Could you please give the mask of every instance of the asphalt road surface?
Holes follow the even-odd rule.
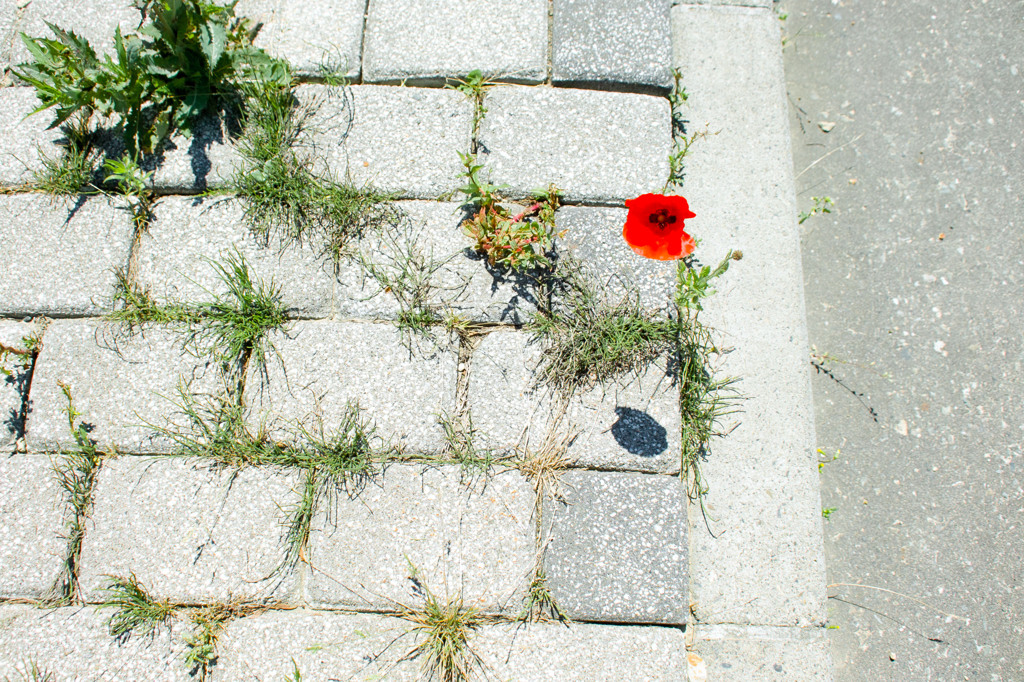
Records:
[[[838,680],[1024,680],[1024,206],[1024,2],[1017,0],[784,0],[777,5],[783,33],[799,206],[807,213],[818,203],[832,212],[810,215],[802,225],[803,258],[818,441],[829,462],[821,469],[822,505],[833,510],[824,524],[829,581],[829,629]]]

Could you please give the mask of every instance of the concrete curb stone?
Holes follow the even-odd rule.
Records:
[[[0,676],[11,679],[30,679],[31,664],[35,664],[42,674],[51,673],[58,679],[98,680],[102,679],[135,680],[142,682],[180,682],[188,677],[188,671],[182,659],[186,649],[183,638],[184,628],[159,627],[153,637],[131,637],[123,641],[110,636],[106,620],[110,613],[80,606],[66,607],[43,611],[31,605],[3,604],[0,608]]]
[[[553,183],[564,193],[564,199],[571,202],[618,203],[643,193],[662,190],[669,173],[668,156],[671,150],[670,106],[665,98],[637,94],[519,86],[503,86],[491,89],[484,100],[488,113],[482,122],[479,136],[481,159],[492,183],[509,185],[504,191],[511,197],[524,197]]]
[[[489,0],[485,8],[472,0],[441,0],[426,4],[412,0],[371,0],[369,4],[364,49],[364,82],[404,82],[433,85],[441,84],[448,78],[460,78],[477,68],[488,76],[517,82],[538,83],[547,77],[548,5],[547,0]]]
[[[246,260],[255,285],[259,279],[268,287],[273,283],[280,291],[280,297],[290,315],[306,318],[326,318],[332,314],[333,280],[333,264],[329,256],[319,256],[309,244],[282,244],[278,236],[271,236],[266,247],[245,225],[243,200],[229,198],[164,197],[153,208],[155,218],[141,238],[137,248],[137,280],[142,287],[151,291],[158,301],[167,300],[192,303],[213,301],[213,294],[224,295],[228,289],[213,266],[214,262],[225,265],[227,257],[235,257],[235,250]]]
[[[695,628],[693,649],[703,660],[708,673],[708,679],[724,682],[780,682],[786,680],[798,680],[810,682],[831,682],[833,678],[828,640],[821,628],[805,628],[731,625],[724,624],[708,626],[700,625]]]
[[[310,107],[312,113],[307,123],[309,135],[299,143],[307,147],[317,173],[404,198],[434,199],[457,188],[462,167],[458,153],[469,151],[472,131],[472,105],[462,93],[449,90],[373,85],[338,87],[318,85],[300,85],[295,93],[302,105]]]
[[[672,51],[668,0],[556,0],[554,4],[553,35],[553,81],[558,84],[604,88],[617,85],[647,86],[666,92],[672,87],[671,60]]]
[[[311,570],[308,601],[319,606],[383,610],[393,609],[395,604],[419,602],[410,574],[414,566],[418,578],[442,603],[460,597],[465,605],[490,613],[518,614],[537,559],[533,515],[536,500],[531,485],[515,471],[475,479],[455,465],[431,467],[396,465],[388,467],[379,479],[366,482],[348,493],[338,489],[315,518],[309,541]]]
[[[634,473],[570,470],[560,476],[564,500],[545,498],[543,518],[546,530],[542,539],[548,587],[560,608],[574,620],[685,625],[689,615],[686,593],[686,498],[682,481],[677,477]]]
[[[564,417],[556,421],[561,399],[551,388],[536,385],[535,369],[540,361],[541,345],[524,332],[501,330],[487,334],[474,352],[469,369],[468,403],[479,446],[504,451],[526,444],[529,450],[539,448],[552,427],[556,433],[579,432],[566,453],[576,467],[664,473],[679,471],[680,423],[677,388],[666,374],[665,359],[655,363],[640,377],[627,378],[607,386],[598,386],[569,400]]]
[[[155,427],[167,427],[170,421],[185,421],[177,405],[179,380],[187,382],[192,393],[218,396],[224,389],[216,361],[210,358],[197,358],[181,350],[182,335],[175,331],[153,326],[129,336],[119,326],[90,319],[77,320],[56,320],[47,328],[33,378],[26,437],[29,452],[53,452],[75,447],[66,416],[67,401],[57,381],[70,385],[76,410],[81,413],[80,421],[90,427],[90,434],[103,452],[162,454],[176,452],[177,446],[169,436],[156,433]]]
[[[296,573],[284,565],[287,510],[298,506],[302,472],[281,470],[270,467],[218,468],[194,459],[127,456],[105,461],[99,471],[93,497],[94,505],[82,546],[80,582],[86,601],[102,601],[110,575],[125,577],[133,573],[155,599],[189,603],[223,601],[243,597],[249,600],[272,598],[286,599],[296,591]]]
[[[711,489],[705,502],[715,536],[710,535],[700,514],[690,513],[690,592],[696,618],[703,623],[727,622],[762,625],[819,625],[825,621],[825,581],[820,512],[799,245],[778,23],[770,12],[706,6],[676,6],[673,11],[677,66],[686,74],[689,119],[697,124],[707,121],[722,132],[694,147],[687,159],[686,194],[698,216],[686,225],[704,242],[696,254],[702,262],[714,264],[731,248],[742,249],[745,258],[730,269],[707,306],[704,322],[721,331],[722,344],[736,349],[725,357],[720,373],[742,377],[738,388],[745,397],[737,429],[715,443],[701,470]]]
[[[49,456],[16,454],[12,455],[0,455],[0,598],[13,599],[39,599],[44,597],[53,584],[66,558],[67,542],[62,536],[65,529],[64,497],[53,471],[53,462]]]
[[[7,256],[4,269],[0,273],[0,314],[11,316],[40,315],[61,316],[95,315],[112,309],[115,281],[114,270],[127,265],[132,242],[131,216],[113,200],[101,197],[57,199],[41,194],[0,195],[0,237]]]
[[[340,423],[350,401],[359,405],[362,418],[376,425],[376,435],[391,445],[419,452],[438,451],[443,445],[443,432],[436,422],[436,414],[454,414],[457,349],[449,339],[438,338],[439,345],[404,336],[390,324],[324,321],[296,322],[286,336],[275,340],[278,357],[271,360],[264,382],[254,369],[247,382],[246,395],[253,409],[250,417],[254,425],[266,422],[277,438],[288,439],[287,428],[303,420],[308,428],[317,428],[309,421],[318,415],[326,435],[330,434]]]

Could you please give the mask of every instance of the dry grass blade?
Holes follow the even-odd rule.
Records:
[[[517,469],[531,482],[538,497],[538,504],[545,495],[553,499],[564,499],[560,475],[576,463],[566,453],[580,432],[574,428],[560,429],[556,420],[548,429],[540,445],[535,449],[531,448],[528,443],[520,447],[520,456],[516,462]]]
[[[476,608],[465,606],[461,597],[454,597],[442,602],[424,586],[426,600],[422,609],[403,608],[398,615],[414,624],[409,631],[418,635],[421,641],[406,655],[407,659],[422,658],[423,675],[426,679],[441,682],[462,682],[469,679],[474,670],[482,669],[483,664],[480,658],[469,646],[469,635],[483,624],[483,617]]]

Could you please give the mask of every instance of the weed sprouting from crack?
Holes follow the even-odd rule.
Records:
[[[674,83],[672,92],[667,96],[671,107],[672,131],[674,145],[669,157],[670,173],[662,192],[667,192],[670,187],[680,187],[683,183],[685,175],[684,160],[688,154],[692,145],[698,140],[706,139],[710,136],[719,134],[711,132],[707,125],[701,130],[688,133],[687,129],[689,121],[684,118],[682,110],[688,99],[688,93],[681,83],[682,75],[679,69],[673,69],[673,75]]]
[[[483,662],[469,645],[470,635],[483,624],[484,618],[478,609],[466,606],[460,595],[441,601],[419,577],[417,571],[412,566],[412,579],[417,592],[423,595],[425,604],[420,608],[413,608],[401,604],[397,615],[413,624],[409,631],[421,640],[404,656],[406,660],[421,658],[424,679],[444,682],[463,682],[469,679],[474,671],[483,668]]]
[[[67,139],[61,154],[55,158],[40,154],[41,169],[33,171],[29,184],[33,190],[59,196],[76,196],[92,181],[95,174],[98,155],[92,144],[92,135],[89,129],[89,116],[78,116],[61,127]]]
[[[55,582],[44,601],[52,605],[65,605],[73,603],[78,595],[79,563],[87,516],[91,513],[95,480],[101,463],[102,454],[97,451],[96,444],[89,436],[89,428],[78,419],[81,415],[74,407],[71,388],[67,383],[57,382],[67,401],[66,413],[70,430],[75,441],[75,448],[62,453],[54,468],[58,483],[65,492],[69,513],[66,528],[67,549],[65,558]]]
[[[517,619],[525,622],[535,622],[555,619],[567,624],[572,621],[560,608],[547,586],[547,577],[543,569],[538,567],[524,598],[523,607]]]
[[[506,458],[498,456],[493,449],[482,449],[475,446],[476,430],[473,425],[471,415],[468,411],[460,417],[444,413],[437,414],[437,422],[444,432],[443,440],[444,448],[442,455],[443,460],[460,465],[463,474],[488,474],[495,465],[504,462]]]
[[[397,211],[387,195],[319,177],[314,173],[312,159],[298,155],[294,147],[305,130],[315,109],[315,104],[300,106],[291,87],[256,83],[243,88],[243,130],[238,149],[246,162],[236,173],[231,184],[233,191],[245,201],[245,217],[253,233],[266,241],[276,229],[286,241],[309,243],[326,254],[337,264],[346,253],[351,242],[397,218]]]
[[[474,105],[471,154],[478,153],[478,141],[481,124],[487,112],[484,103],[487,90],[497,84],[485,77],[482,71],[476,69],[469,72],[464,79],[451,79],[445,86],[446,88],[456,90],[464,94]]]
[[[703,498],[708,489],[702,478],[700,464],[707,453],[711,439],[722,434],[720,424],[725,417],[738,411],[738,405],[742,398],[736,389],[737,377],[716,377],[711,358],[728,352],[716,345],[711,331],[700,322],[699,314],[703,309],[701,302],[714,292],[710,287],[711,282],[728,270],[730,261],[742,258],[742,252],[730,251],[717,267],[703,266],[697,270],[688,260],[679,262],[676,301],[679,314],[678,337],[679,384],[682,431],[681,476],[688,481],[688,493],[691,499],[699,499],[703,509]]]
[[[116,609],[115,613],[108,618],[107,622],[110,634],[118,639],[134,634],[142,636],[152,633],[160,625],[166,622],[176,611],[176,607],[169,602],[154,600],[139,582],[132,572],[128,577],[108,575],[108,583],[104,590],[109,595],[96,607]]]
[[[190,675],[204,682],[208,679],[217,660],[217,644],[224,629],[231,620],[255,614],[266,609],[267,605],[255,605],[238,602],[212,604],[190,610],[189,617],[193,625],[193,631],[183,637],[187,648],[184,658],[185,665],[190,668]]]
[[[193,304],[158,303],[148,290],[143,289],[123,272],[118,272],[115,296],[120,305],[107,316],[108,320],[125,323],[130,331],[149,323],[188,325],[184,346],[198,356],[212,356],[225,365],[240,370],[250,361],[264,374],[271,355],[277,352],[270,336],[273,331],[283,331],[287,322],[286,307],[281,300],[280,291],[273,283],[254,278],[243,255],[236,250],[227,254],[224,262],[208,261],[227,290],[224,294],[209,292],[213,301]]]
[[[4,682],[56,682],[56,678],[53,672],[41,669],[34,660],[29,659],[23,663],[23,670],[17,671],[19,676],[17,681],[11,680],[11,678],[5,676]]]
[[[585,389],[631,372],[640,373],[656,359],[674,347],[676,335],[676,322],[658,318],[642,306],[638,291],[630,290],[615,301],[607,286],[598,285],[591,281],[579,263],[569,257],[560,261],[556,278],[561,294],[559,303],[535,315],[528,326],[535,336],[545,341],[540,372],[541,380],[553,386],[564,394],[570,394],[579,389]]]
[[[561,481],[561,474],[576,463],[567,453],[578,435],[578,431],[572,428],[568,429],[559,428],[560,419],[556,419],[548,428],[540,445],[535,448],[527,443],[519,448],[519,452],[514,462],[515,466],[530,482],[537,496],[538,512],[544,497],[555,500],[563,500],[563,491]]]

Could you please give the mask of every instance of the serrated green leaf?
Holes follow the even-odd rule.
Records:
[[[210,70],[216,69],[221,60],[226,46],[227,38],[224,25],[220,23],[213,22],[209,22],[200,26],[199,32],[200,44]]]

